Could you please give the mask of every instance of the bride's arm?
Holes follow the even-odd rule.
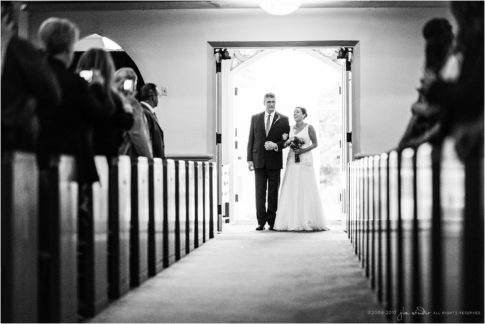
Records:
[[[309,136],[311,140],[312,144],[309,146],[300,150],[300,153],[305,153],[310,151],[318,146],[318,142],[315,130],[311,124],[309,124],[308,127]]]

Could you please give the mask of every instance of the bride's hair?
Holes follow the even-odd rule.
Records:
[[[308,116],[306,108],[298,106],[297,108],[296,106],[296,109],[300,109],[305,118]]]

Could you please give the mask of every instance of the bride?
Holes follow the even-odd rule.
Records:
[[[307,116],[307,112],[305,108],[301,107],[296,107],[293,114],[296,124],[290,130],[289,138],[285,143],[285,147],[290,146],[296,137],[304,141],[300,148],[291,148],[287,160],[286,171],[284,175],[279,198],[279,205],[274,226],[274,230],[301,231],[305,231],[328,230],[327,224],[323,214],[323,209],[319,193],[313,165],[313,159],[311,150],[317,147],[317,142],[316,133],[312,125],[305,123],[304,120]],[[299,162],[294,162],[298,157],[294,155],[299,155]]]

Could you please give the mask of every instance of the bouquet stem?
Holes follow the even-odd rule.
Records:
[[[299,163],[300,161],[300,154],[295,153],[295,163]]]

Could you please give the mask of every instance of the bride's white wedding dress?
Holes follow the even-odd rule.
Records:
[[[290,149],[287,159],[286,170],[282,182],[278,204],[278,208],[274,228],[276,230],[299,231],[305,231],[328,230],[327,223],[323,213],[322,203],[320,197],[314,169],[312,151],[300,154],[300,162],[295,164],[295,156],[294,151]],[[308,124],[301,131],[295,134],[294,126],[291,128],[289,138],[296,136],[303,139],[305,143],[301,148],[305,148],[311,145],[311,141],[308,129]]]

